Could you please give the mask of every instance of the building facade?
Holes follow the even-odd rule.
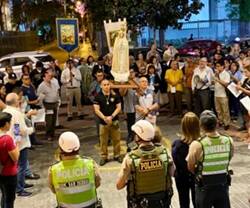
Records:
[[[229,0],[202,0],[204,6],[198,15],[193,15],[190,20],[186,22],[182,20],[183,25],[181,30],[170,28],[164,31],[164,42],[172,42],[177,45],[181,44],[182,42],[187,40],[192,33],[194,39],[211,39],[218,40],[225,43],[234,38],[238,36],[242,36],[240,29],[240,23],[237,19],[233,20],[228,18],[228,15],[226,10],[226,6]],[[141,47],[146,46],[153,41],[154,33],[153,29],[146,27],[142,29],[142,31],[138,39],[138,46]],[[157,42],[161,42],[159,35],[159,31],[156,31],[156,38]],[[242,35],[247,35],[246,32]],[[250,30],[249,33],[250,36]]]

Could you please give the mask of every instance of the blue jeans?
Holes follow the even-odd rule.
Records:
[[[27,167],[25,172],[25,176],[31,176],[32,174],[31,170],[30,169],[29,161],[27,159]]]
[[[16,192],[23,192],[24,190],[25,178],[25,174],[27,167],[28,160],[27,159],[28,153],[28,149],[26,148],[22,150],[21,149],[18,163],[18,168],[17,183],[17,187]]]

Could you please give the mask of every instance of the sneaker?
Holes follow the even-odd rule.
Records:
[[[37,149],[33,146],[32,146],[27,149],[31,150],[33,150]]]
[[[81,121],[82,119],[83,121],[84,117],[83,115],[79,115],[78,117]]]
[[[17,196],[23,197],[27,197],[32,195],[32,192],[22,191],[23,192],[19,192],[18,191]]]
[[[34,186],[33,184],[29,184],[25,183],[24,186],[25,189],[30,188]]]
[[[122,163],[123,159],[122,156],[117,156],[119,157],[115,157],[114,160],[120,163]]]
[[[72,117],[68,117],[67,120],[68,121],[72,121],[74,119]]]
[[[64,126],[63,125],[60,125],[56,126],[56,129],[64,129]]]
[[[25,176],[25,179],[33,180],[37,180],[40,179],[40,175],[35,173],[33,173],[30,175]]]
[[[48,137],[47,140],[49,141],[53,141],[53,137]]]
[[[247,127],[243,126],[237,129],[239,131],[243,131],[247,129],[245,128]]]
[[[102,166],[106,164],[107,163],[107,159],[101,159],[99,163],[100,166]]]
[[[43,143],[39,141],[35,141],[35,142],[31,144],[33,145],[43,145]]]

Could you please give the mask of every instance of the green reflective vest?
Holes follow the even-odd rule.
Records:
[[[95,181],[94,164],[92,160],[78,157],[78,158],[71,160],[67,160],[61,161],[51,167],[52,178],[52,182],[55,189],[56,193],[57,200],[60,207],[71,208],[81,208],[86,207],[92,205],[96,202],[96,192]]]
[[[231,142],[229,137],[222,135],[221,135],[217,137],[208,137],[208,136],[201,138],[200,142],[202,146],[203,152],[203,160],[199,163],[198,170],[198,174],[202,176],[203,182],[207,185],[212,185],[226,183],[228,172],[228,168],[230,160],[231,152]]]
[[[132,178],[130,181],[129,195],[132,196],[147,194],[151,194],[163,191],[166,191],[167,183],[167,178],[169,158],[168,157],[167,150],[162,146],[157,147],[153,147],[153,149],[148,151],[144,150],[141,148],[132,151],[129,155],[132,160],[132,167],[131,172]]]

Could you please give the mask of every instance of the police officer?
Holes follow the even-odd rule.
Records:
[[[172,166],[172,162],[168,154],[166,149],[161,145],[154,145],[152,141],[154,137],[155,131],[153,125],[149,122],[145,120],[141,120],[132,125],[132,130],[135,134],[135,140],[138,145],[138,147],[126,155],[123,161],[122,166],[117,183],[117,189],[119,190],[127,186],[128,195],[127,199],[129,208],[168,208],[170,204],[171,200],[172,192],[172,183],[170,174]]]
[[[60,157],[60,161],[49,168],[49,185],[52,192],[56,194],[58,205],[59,208],[95,208],[97,203],[96,188],[100,186],[100,177],[96,163],[92,159],[84,157],[82,159],[79,155],[80,144],[78,136],[72,132],[65,132],[60,135],[59,140]]]
[[[230,208],[229,191],[229,186],[231,181],[229,172],[229,164],[231,159],[233,155],[233,142],[231,138],[227,136],[219,134],[216,130],[217,123],[217,119],[215,115],[212,111],[206,110],[200,115],[200,122],[201,128],[204,132],[204,136],[198,140],[191,143],[187,157],[188,169],[195,174],[196,178],[195,193],[196,191],[196,208]]]

